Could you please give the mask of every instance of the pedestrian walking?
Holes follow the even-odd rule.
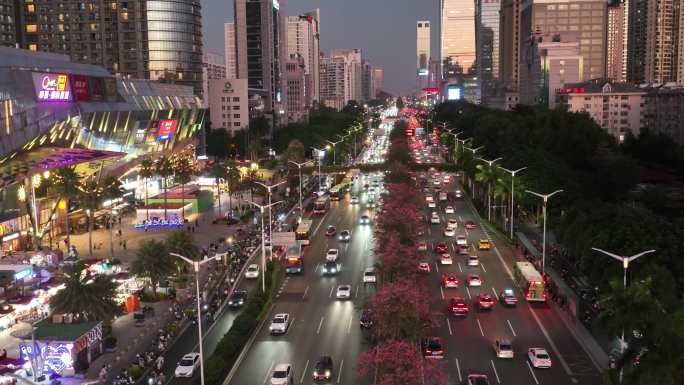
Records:
[[[123,249],[126,250],[127,250],[127,244],[125,239],[123,242]]]

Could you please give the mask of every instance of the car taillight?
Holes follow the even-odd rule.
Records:
[[[527,291],[525,294],[526,299],[527,298],[530,298],[532,296],[531,292]]]

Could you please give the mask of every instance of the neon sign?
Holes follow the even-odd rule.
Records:
[[[163,119],[159,121],[159,129],[157,139],[158,141],[167,140],[171,138],[171,136],[175,134],[177,127],[178,123],[178,119]]]
[[[139,229],[139,228],[162,227],[182,227],[185,221],[179,218],[173,218],[168,220],[153,218],[152,219],[144,221],[141,223],[135,224],[134,227]]]
[[[42,354],[44,365],[43,371],[48,373],[52,372],[57,374],[61,374],[66,370],[74,370],[74,362],[72,352],[73,344],[69,343],[58,343],[53,345],[47,344],[42,348]]]
[[[70,101],[72,98],[71,88],[68,75],[64,74],[50,73],[33,73],[33,79],[38,101]]]

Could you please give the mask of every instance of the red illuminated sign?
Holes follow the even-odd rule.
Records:
[[[175,134],[177,127],[178,123],[177,119],[163,119],[159,121],[158,132],[157,140],[166,140],[171,138],[171,136]]]
[[[87,78],[83,75],[71,75],[72,88],[75,100],[78,101],[90,101],[90,91],[89,93]]]
[[[427,88],[423,88],[423,92],[427,95],[431,95],[438,94],[439,92],[439,88],[435,87],[429,87]]]

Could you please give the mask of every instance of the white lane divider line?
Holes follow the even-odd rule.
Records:
[[[353,316],[350,316],[347,328],[347,334],[350,334],[351,333],[351,329],[353,318]]]
[[[324,319],[324,317],[322,316],[317,329],[317,334],[320,334],[320,332]]]
[[[494,363],[493,360],[490,360],[491,365],[493,369],[495,376],[497,380],[497,383],[501,383],[499,376]]]
[[[480,265],[482,269],[486,274],[487,272],[487,271],[483,263],[481,262],[480,261]]]
[[[471,294],[469,290],[468,286],[464,287],[466,288],[466,292],[467,292],[468,299],[472,299]]]
[[[511,323],[510,320],[507,320],[507,323],[514,337],[518,336],[517,335],[514,329],[513,328]]]
[[[435,266],[436,272],[439,272],[439,266],[437,262],[435,262]]]
[[[459,214],[458,219],[461,223],[463,221],[461,216]]]
[[[492,290],[495,297],[498,302],[499,298],[499,297],[497,292],[495,288],[496,287],[492,287]]]
[[[528,360],[524,361],[526,362],[531,375],[535,383],[536,384],[538,385],[539,383],[535,374]]]
[[[359,297],[358,296],[359,289],[359,285],[356,286],[355,294],[355,298]]]
[[[308,284],[307,287],[306,287],[302,297],[302,299],[305,299],[309,289],[309,288]]]
[[[548,332],[541,322],[541,321],[535,312],[528,303],[528,308],[531,314],[540,328],[545,337],[555,354],[558,358],[567,374],[572,377],[573,373],[563,356],[562,356],[555,343],[551,338]]]
[[[302,384],[307,372],[308,367],[309,363],[309,360],[307,360],[300,380],[300,384]]]
[[[268,380],[274,365],[275,365],[275,362],[273,360],[272,362],[269,367],[269,368],[266,373],[262,382],[262,384],[266,384],[266,383]]]
[[[327,211],[324,216],[323,216],[318,224],[314,230],[312,234],[312,235],[314,238],[317,232],[321,226],[325,221],[325,219],[329,213],[331,211]]]
[[[319,268],[320,264],[316,264],[314,271],[315,272],[317,272],[318,268]]]
[[[462,383],[462,376],[459,361],[457,357],[455,360],[455,362],[456,366],[459,380],[459,383]]]
[[[476,318],[477,323],[482,336],[483,338],[484,336],[484,334],[482,326],[479,319],[480,318]]]
[[[458,263],[458,267],[460,272],[462,273],[463,272],[462,267],[459,261]]]
[[[339,369],[338,370],[337,383],[339,384],[341,380],[342,371],[344,363],[344,360],[341,360]]]
[[[453,242],[451,244],[452,250],[455,254],[456,251],[456,248]]]
[[[329,297],[330,298],[332,298],[333,290],[334,290],[334,286],[332,286],[330,290]]]
[[[442,300],[446,299],[445,298],[444,293],[444,291],[441,285],[440,287],[440,291]]]
[[[453,335],[452,330],[450,323],[450,321],[448,317],[447,319],[447,323],[449,334],[449,335]]]

